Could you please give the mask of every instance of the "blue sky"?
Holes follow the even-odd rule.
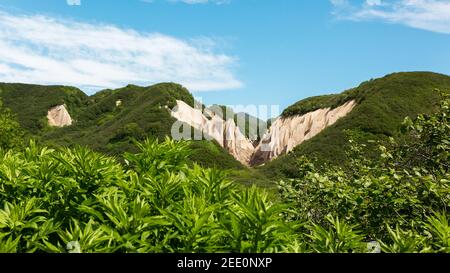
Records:
[[[146,85],[161,81],[181,82],[206,104],[218,103],[227,105],[276,104],[282,109],[303,98],[316,95],[339,92],[357,85],[363,81],[397,71],[431,71],[450,74],[450,0],[251,0],[132,0],[122,1],[100,0],[0,0],[0,81],[16,81],[49,84],[62,84],[75,85],[90,93],[103,88],[124,86],[128,83]]]

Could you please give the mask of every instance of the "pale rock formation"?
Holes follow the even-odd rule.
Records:
[[[259,145],[258,145],[251,161],[251,165],[259,165],[278,157],[291,151],[297,146],[303,142],[315,136],[327,127],[333,124],[339,119],[351,112],[356,105],[356,101],[352,100],[334,109],[329,108],[321,109],[299,116],[295,116],[286,118],[278,118],[272,125],[268,133],[264,135]]]
[[[58,105],[48,110],[48,114],[47,116],[48,120],[48,124],[53,127],[63,127],[72,125],[72,119],[65,106],[66,105]]]
[[[207,137],[215,140],[223,147],[227,150],[238,160],[242,163],[248,165],[255,149],[252,144],[240,130],[232,119],[225,121],[220,117],[209,111],[205,111],[206,117],[200,109],[194,109],[183,101],[177,100],[177,106],[171,111],[171,115],[179,121],[185,123],[202,132]]]
[[[246,138],[232,119],[225,121],[219,116],[216,115],[211,111],[206,110],[204,114],[200,109],[195,109],[184,102],[177,100],[177,106],[171,111],[171,115],[179,121],[185,123],[202,132],[208,138],[215,140],[240,162],[246,165],[257,165],[262,164],[290,151],[303,142],[315,136],[323,130],[351,112],[356,105],[356,101],[350,101],[334,109],[329,108],[321,109],[302,115],[295,116],[287,118],[279,118],[274,122],[269,130],[263,137],[256,149],[250,140]]]
[[[239,127],[235,124],[234,120],[230,119],[225,123],[225,130],[224,147],[238,160],[243,163],[247,165],[249,164],[255,150],[255,148],[250,140],[247,139],[241,132]]]

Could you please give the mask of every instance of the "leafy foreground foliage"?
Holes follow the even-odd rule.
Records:
[[[223,172],[213,169],[204,169],[197,166],[189,168],[186,160],[189,154],[188,143],[167,140],[162,143],[147,140],[139,144],[140,154],[125,154],[126,163],[123,167],[113,158],[99,154],[85,148],[54,150],[38,146],[33,142],[26,148],[20,151],[2,151],[0,155],[0,251],[5,252],[220,252],[262,252],[281,251],[283,245],[287,245],[293,233],[289,224],[284,222],[281,213],[285,206],[272,203],[265,192],[255,187],[242,189],[227,180]]]
[[[363,240],[380,242],[382,250],[388,252],[450,252],[450,227],[448,223],[450,199],[450,96],[444,94],[439,113],[432,115],[421,115],[414,121],[408,118],[404,121],[404,129],[407,133],[402,144],[392,143],[390,149],[380,145],[381,159],[376,161],[367,158],[363,155],[364,147],[356,143],[352,143],[349,153],[352,169],[348,170],[330,166],[328,170],[319,173],[314,165],[305,158],[298,162],[301,179],[294,179],[280,182],[279,186],[283,200],[290,201],[296,207],[288,217],[305,222],[313,222],[316,230],[313,244],[319,242],[319,246],[314,250],[334,252],[338,251],[357,250],[357,243]],[[329,229],[323,228],[329,225]]]
[[[0,99],[0,147],[8,149],[16,147],[23,145],[22,144],[24,133],[19,124],[16,120],[14,114],[13,115],[9,109],[3,107],[2,101]]]
[[[450,140],[450,98],[444,96],[439,112],[433,115],[421,115],[415,120],[405,119],[404,126],[406,134],[399,144],[393,142],[389,147],[381,146],[381,159],[376,161],[363,156],[363,146],[352,141],[350,153],[353,168],[349,170],[330,166],[328,170],[320,172],[304,157],[297,164],[300,178],[280,182],[280,196],[276,197],[257,187],[241,187],[229,180],[223,171],[188,164],[189,143],[183,142],[147,140],[137,144],[140,152],[123,154],[125,164],[120,164],[116,159],[82,147],[58,149],[40,147],[33,141],[23,149],[0,149],[0,252],[121,252],[344,252],[376,252],[380,249],[386,252],[450,252],[450,234],[448,207],[450,203]]]

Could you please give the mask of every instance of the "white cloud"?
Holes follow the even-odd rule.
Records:
[[[231,0],[165,0],[169,2],[175,2],[173,3],[179,2],[187,4],[201,4],[214,3],[219,5],[223,4],[227,4],[231,2]],[[141,0],[142,2],[151,3],[155,2],[155,0]]]
[[[237,59],[223,54],[215,53],[210,43],[206,44],[188,41],[157,33],[143,33],[110,25],[91,24],[52,18],[47,16],[36,15],[30,16],[9,14],[0,11],[0,81],[33,83],[74,85],[89,90],[120,87],[130,83],[144,85],[165,81],[177,82],[194,91],[222,90],[240,88],[242,84],[231,71],[237,64]]]
[[[68,5],[73,6],[80,6],[81,4],[81,0],[68,0],[66,1]]]
[[[228,3],[231,1],[229,0],[170,0],[168,1],[177,2],[182,2],[188,4],[203,4],[208,3],[223,4]]]
[[[370,6],[381,6],[382,4],[381,0],[367,0],[366,3]]]
[[[366,0],[361,3],[361,1],[339,0],[330,0],[336,9],[335,11],[340,18],[360,21],[363,20],[378,20],[405,25],[411,27],[436,32],[450,34],[450,0]]]
[[[338,7],[343,6],[348,4],[348,1],[346,0],[330,0],[330,1],[334,6]]]

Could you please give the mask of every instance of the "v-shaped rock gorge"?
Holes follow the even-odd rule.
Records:
[[[285,118],[280,117],[274,122],[269,130],[263,137],[258,146],[254,147],[251,141],[247,139],[235,123],[233,119],[224,120],[219,116],[209,113],[207,114],[212,118],[207,118],[200,109],[194,109],[183,101],[177,100],[177,105],[170,114],[179,121],[187,124],[215,140],[224,148],[238,160],[245,165],[260,165],[290,151],[303,142],[317,135],[323,130],[351,112],[356,105],[354,100],[348,102],[334,109],[328,108],[320,109],[301,115]]]

